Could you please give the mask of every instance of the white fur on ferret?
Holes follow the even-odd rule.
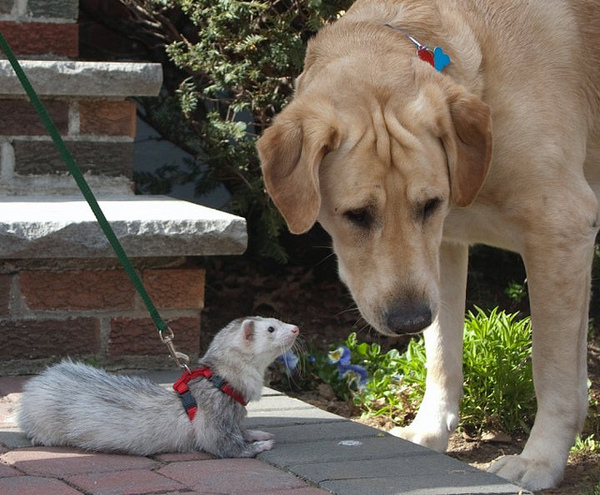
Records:
[[[137,377],[113,375],[86,365],[67,360],[48,369],[25,385],[19,417],[19,424],[35,444],[50,446],[68,445],[94,451],[109,451],[140,455],[147,455],[163,452],[193,452],[202,450],[220,457],[251,457],[273,446],[273,436],[264,432],[241,429],[241,424],[246,415],[246,409],[205,379],[192,380],[188,386],[198,405],[198,410],[192,422],[187,415],[178,394],[173,389],[167,390],[148,380]],[[205,355],[199,362],[201,366],[207,366],[223,378],[248,401],[260,399],[266,368],[275,358],[291,348],[299,331],[297,327],[271,318],[250,317],[235,320],[217,333]]]

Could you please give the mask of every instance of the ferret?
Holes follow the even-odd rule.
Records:
[[[272,318],[250,317],[234,320],[216,334],[205,355],[199,360],[200,370],[209,369],[210,379],[201,376],[192,378],[196,370],[186,370],[174,386],[179,386],[179,391],[165,389],[157,384],[139,377],[115,375],[68,359],[48,369],[24,385],[18,423],[35,445],[56,446],[66,445],[93,451],[115,452],[144,456],[165,452],[191,452],[204,451],[219,457],[252,457],[273,447],[273,435],[262,431],[242,430],[241,424],[246,416],[245,402],[260,400],[266,368],[280,355],[290,349],[299,333],[298,327]]]

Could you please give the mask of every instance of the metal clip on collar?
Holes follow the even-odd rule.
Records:
[[[189,374],[190,370],[188,366],[190,362],[190,358],[186,354],[176,351],[174,344],[173,345],[174,334],[171,328],[167,326],[167,329],[159,334],[162,341],[166,346],[171,356],[174,360],[178,367],[186,370]]]

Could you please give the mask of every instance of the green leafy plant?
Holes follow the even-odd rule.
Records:
[[[285,261],[288,255],[277,240],[284,226],[282,218],[269,202],[264,190],[255,144],[257,137],[292,95],[294,78],[301,72],[307,39],[322,26],[336,18],[353,0],[121,0],[130,10],[139,27],[134,33],[154,33],[153,42],[162,46],[175,68],[165,65],[167,83],[161,98],[144,101],[147,118],[167,137],[181,145],[198,159],[175,172],[169,164],[154,177],[147,174],[137,175],[136,180],[141,189],[166,191],[169,183],[194,183],[198,195],[218,184],[224,185],[232,195],[228,209],[247,218],[250,234],[250,250],[264,257]]]
[[[466,317],[464,338],[463,365],[465,379],[463,399],[461,405],[462,425],[480,430],[484,428],[506,431],[513,431],[519,428],[527,432],[533,423],[536,405],[530,356],[531,352],[531,324],[529,318],[519,319],[517,313],[510,314],[494,309],[488,314],[477,308],[475,313],[469,312]]]
[[[472,430],[528,431],[533,422],[535,411],[535,399],[530,358],[531,344],[531,328],[529,318],[519,319],[517,314],[508,314],[497,309],[487,312],[477,308],[475,312],[468,312],[465,321],[463,361],[464,371],[464,392],[461,407],[462,427]],[[385,416],[402,425],[412,419],[425,392],[426,362],[424,337],[413,339],[403,354],[394,349],[384,353],[378,344],[359,343],[353,332],[345,343],[350,353],[352,362],[363,367],[368,373],[369,377],[364,386],[352,391],[343,388],[343,382],[335,381],[335,389],[342,398],[351,397],[366,415]],[[326,381],[334,375],[330,373],[319,375]]]
[[[520,303],[523,299],[527,297],[527,291],[524,283],[520,283],[513,281],[511,281],[506,288],[504,292],[510,299],[516,303]]]

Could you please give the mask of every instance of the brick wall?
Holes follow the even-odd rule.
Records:
[[[143,303],[124,272],[117,266],[99,267],[96,259],[94,268],[83,268],[82,264],[68,263],[62,260],[47,260],[43,263],[6,263],[0,276],[0,359],[0,375],[35,371],[65,356],[90,359],[94,362],[109,368],[169,367],[173,366]],[[175,346],[181,351],[197,360],[200,343],[200,314],[204,300],[204,269],[185,263],[182,259],[180,266],[156,267],[142,266],[138,271],[154,303],[175,334]]]
[[[76,23],[78,16],[78,0],[0,0],[0,29],[13,50],[18,55],[30,56],[34,55],[48,57],[77,57],[79,53],[79,31]]]
[[[122,176],[131,178],[133,169],[133,144],[136,126],[136,108],[135,103],[123,100],[102,100],[98,99],[82,100],[63,98],[42,101],[82,171],[109,177],[117,177]],[[65,164],[31,104],[27,100],[15,99],[0,99],[0,145],[2,153],[0,160],[2,184],[5,188],[10,188],[12,182],[19,178],[67,172]]]

